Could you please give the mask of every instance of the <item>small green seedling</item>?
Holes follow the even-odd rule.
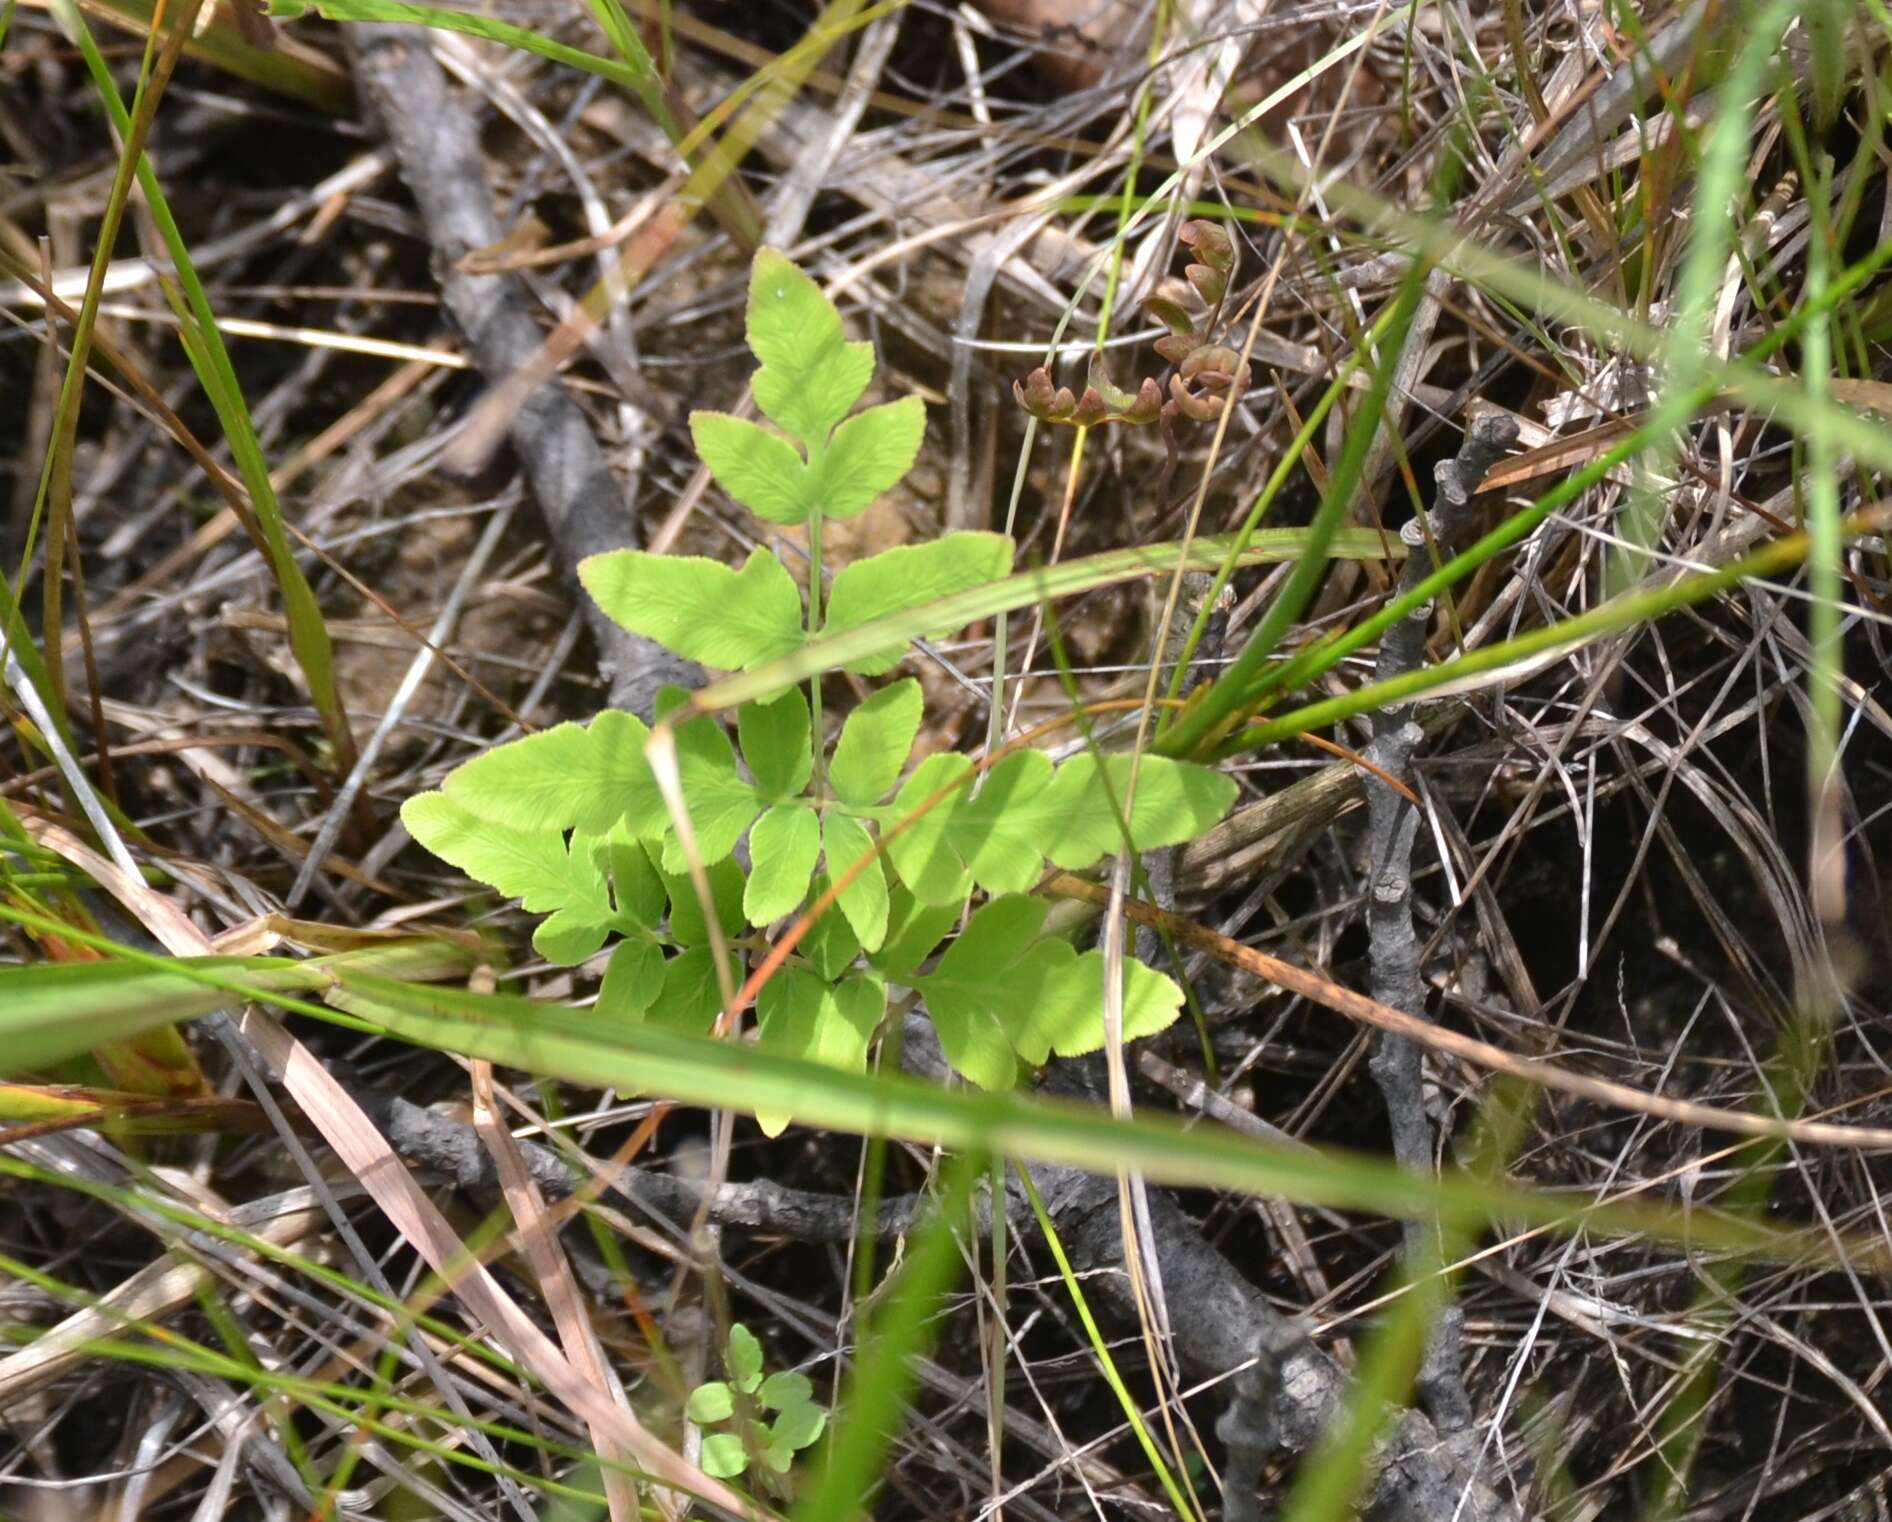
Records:
[[[430,851],[544,918],[533,943],[547,961],[574,966],[612,945],[597,1005],[600,1017],[707,1033],[722,1007],[724,974],[740,984],[743,954],[764,946],[768,926],[800,913],[834,881],[846,886],[756,998],[757,1038],[764,1048],[859,1072],[895,989],[922,995],[949,1061],[983,1087],[1007,1088],[1025,1067],[1101,1047],[1104,957],[1044,933],[1047,905],[1029,894],[1049,864],[1073,872],[1094,866],[1128,840],[1137,851],[1177,844],[1209,828],[1233,800],[1233,782],[1207,767],[1146,755],[1125,821],[1131,757],[1085,751],[1059,765],[1035,749],[1009,754],[979,777],[968,756],[933,753],[909,768],[925,717],[920,682],[908,676],[884,685],[851,711],[830,750],[822,720],[820,680],[741,706],[731,735],[708,714],[674,721],[675,764],[717,923],[713,932],[645,750],[651,731],[639,717],[613,709],[490,749],[402,808],[407,830]],[[845,338],[840,315],[814,281],[766,248],[755,258],[746,316],[757,406],[779,432],[725,413],[694,413],[692,437],[721,488],[766,521],[805,528],[810,554],[805,584],[767,547],[734,568],[714,560],[622,550],[593,556],[579,567],[587,592],[619,624],[707,667],[751,669],[826,636],[907,611],[915,634],[936,633],[922,611],[937,600],[1010,574],[1015,547],[1007,536],[969,531],[859,559],[823,582],[821,524],[858,514],[911,468],[924,434],[924,406],[912,397],[853,411],[874,373],[872,346]],[[1158,1032],[1177,1018],[1183,995],[1170,979],[1132,962],[1125,973],[1124,1038]],[[908,641],[897,639],[846,664],[857,676],[884,677],[907,655]],[[790,1116],[763,1110],[757,1120],[773,1136]],[[717,940],[734,949],[735,966],[717,968]],[[686,695],[671,691],[659,709],[674,714]],[[735,852],[748,836],[748,872]]]
[[[692,1392],[685,1409],[690,1420],[701,1427],[728,1425],[728,1430],[705,1434],[698,1463],[707,1475],[725,1479],[739,1476],[755,1462],[771,1476],[786,1476],[796,1453],[812,1445],[824,1430],[828,1413],[812,1399],[813,1386],[806,1374],[779,1371],[764,1377],[762,1348],[752,1333],[741,1323],[731,1328],[725,1362],[726,1381],[705,1382]]]

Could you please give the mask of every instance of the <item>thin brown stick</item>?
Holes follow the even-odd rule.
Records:
[[[1859,1150],[1892,1150],[1892,1128],[1781,1119],[1660,1096],[1628,1085],[1586,1075],[1546,1061],[1519,1056],[1493,1044],[1440,1027],[1387,1006],[1314,972],[1260,952],[1187,918],[1132,899],[1125,904],[1125,914],[1140,923],[1165,928],[1181,942],[1366,1026],[1394,1033],[1487,1070],[1520,1079],[1585,1100],[1679,1124],[1740,1135]],[[1109,900],[1108,888],[1062,872],[1047,881],[1046,891],[1103,907]]]

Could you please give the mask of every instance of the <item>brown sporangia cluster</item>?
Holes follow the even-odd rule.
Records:
[[[1056,384],[1049,370],[1041,366],[1013,387],[1016,399],[1031,415],[1047,423],[1089,427],[1114,422],[1142,425],[1158,421],[1168,438],[1178,416],[1211,423],[1246,390],[1248,375],[1236,350],[1215,341],[1236,263],[1235,245],[1218,223],[1191,219],[1178,229],[1178,239],[1196,255],[1181,279],[1165,278],[1143,302],[1144,309],[1170,330],[1154,344],[1157,353],[1173,365],[1166,392],[1155,377],[1145,377],[1134,394],[1111,383],[1099,352],[1091,355],[1088,381],[1081,395]]]

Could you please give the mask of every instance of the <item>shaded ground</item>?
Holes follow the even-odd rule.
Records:
[[[101,371],[78,417],[64,675],[96,772],[212,934],[278,907],[357,929],[423,912],[505,937],[511,987],[552,999],[595,993],[596,971],[537,965],[523,917],[470,898],[395,823],[401,800],[518,724],[589,716],[610,680],[567,576],[569,522],[501,444],[483,464],[455,450],[480,425],[476,348],[441,308],[441,283],[469,249],[441,250],[387,146],[387,124],[340,98],[325,110],[187,58],[158,113],[152,153],[219,317],[335,643],[338,682],[358,742],[388,725],[358,802],[292,903],[309,847],[334,811],[333,749],[287,641],[282,603],[263,560],[173,430],[123,396],[131,367],[227,467],[216,415],[187,369],[150,267],[120,238]],[[1891,721],[1886,702],[1884,540],[1847,551],[1841,804],[1846,892],[1836,916],[1808,894],[1806,585],[1791,575],[1566,652],[1545,669],[1422,706],[1413,895],[1428,1012],[1444,1027],[1669,1099],[1768,1112],[1785,1033],[1801,1028],[1828,968],[1846,996],[1828,1010],[1807,1115],[1884,1125]],[[758,129],[740,181],[796,258],[847,283],[848,319],[879,348],[888,393],[932,404],[926,452],[840,558],[976,524],[1004,525],[1026,422],[1012,389],[1075,298],[1087,341],[1099,316],[1084,262],[1112,239],[1123,185],[1151,192],[1173,169],[1193,113],[1244,109],[1364,24],[1359,16],[1204,7],[1204,20],[1256,39],[1167,49],[1153,73],[1054,19],[912,7],[873,21]],[[1643,1516],[1680,1451],[1671,1423],[1696,1446],[1679,1514],[1689,1517],[1869,1517],[1884,1511],[1883,1161],[1864,1148],[1739,1146],[1729,1136],[1560,1094],[1531,1109],[1508,1170],[1517,1182],[1730,1209],[1760,1179],[1763,1214],[1818,1229],[1816,1266],[1753,1264],[1729,1281],[1709,1254],[1493,1230],[1457,1279],[1472,1424],[1442,1445],[1430,1483],[1481,1474],[1466,1515]],[[753,542],[754,522],[693,479],[687,412],[740,400],[749,364],[740,344],[746,252],[708,215],[669,220],[679,184],[671,146],[611,84],[464,38],[436,34],[511,244],[489,259],[585,240],[609,243],[520,269],[519,299],[547,332],[626,246],[643,269],[617,316],[565,370],[565,390],[610,465],[599,530],[649,547],[735,557]],[[1473,168],[1451,211],[1490,245],[1658,320],[1673,295],[1692,170],[1658,145],[1575,187],[1532,198],[1516,149],[1533,120],[1499,18],[1389,26],[1256,124],[1257,141],[1344,171],[1404,207],[1426,206],[1445,135],[1469,122]],[[1378,258],[1355,221],[1317,204],[1306,236],[1284,237],[1290,204],[1238,139],[1197,175],[1190,194],[1243,220],[1242,298],[1267,302],[1251,389],[1212,465],[1210,428],[1182,431],[1176,470],[1153,428],[1092,434],[1074,485],[1069,432],[1039,430],[1014,508],[1022,559],[1175,539],[1192,488],[1210,470],[1203,530],[1239,519],[1403,271]],[[721,1209],[720,1236],[684,1232],[693,1198],[652,1205],[610,1252],[570,1232],[590,1315],[647,1422],[677,1433],[675,1356],[688,1383],[714,1369],[708,1327],[731,1312],[830,1397],[851,1324],[860,1145],[739,1123],[730,1178],[819,1196]],[[988,1439],[992,1306],[953,1298],[875,1514],[1144,1514],[1167,1504],[1085,1341],[1044,1244],[1010,1237],[1002,1444]],[[156,1373],[98,1353],[9,1386],[0,1355],[0,1491],[10,1514],[306,1515],[295,1472],[334,1479],[351,1425],[306,1404],[237,1440],[228,1404],[256,1403],[236,1377]],[[1219,1421],[1259,1307],[1273,1306],[1343,1372],[1378,1322],[1399,1228],[1385,1221],[1200,1192],[1161,1217],[1202,1275],[1174,1303],[1192,1481],[1214,1510]],[[1241,763],[1240,824],[1183,852],[1174,901],[1216,931],[1362,990],[1371,984],[1366,813],[1358,770],[1289,742]],[[1516,414],[1525,449],[1642,411],[1636,366],[1575,325],[1521,320],[1515,303],[1453,281],[1427,308],[1397,397],[1401,443],[1371,460],[1354,519],[1395,531],[1458,449],[1468,401]],[[1391,1147],[1385,1100],[1369,1077],[1370,1034],[1326,1010],[1197,954],[1188,965],[1206,1016],[1148,1045],[1138,1103],[1181,1100],[1208,1044],[1237,1116],[1318,1144]],[[77,303],[115,159],[74,51],[38,10],[15,14],[0,55],[0,242]],[[1809,471],[1780,426],[1742,410],[1706,413],[1680,440],[1651,498],[1661,506],[1655,575],[1723,563],[1803,520]],[[380,1315],[320,1278],[213,1261],[199,1293],[138,1312],[260,1364],[335,1382],[388,1342]],[[72,1309],[25,1269],[105,1295],[164,1248],[128,1197],[17,1178],[0,1199],[0,1321],[22,1343]],[[1501,641],[1599,602],[1633,482],[1599,484],[1464,586],[1430,626],[1431,659]],[[226,1205],[266,1198],[303,1182],[279,1138],[263,1134],[21,1141],[9,1155],[137,1188],[166,1187]],[[1731,353],[1806,299],[1806,196],[1770,95],[1755,121],[1739,219],[1753,275],[1733,268],[1718,306]],[[46,349],[41,304],[11,287],[5,297],[0,450],[12,463],[2,544],[42,633],[47,525],[32,509],[60,371]],[[368,1443],[344,1505],[358,1515],[549,1515],[555,1504],[474,1470]],[[705,115],[766,58],[793,47],[809,20],[801,7],[683,8],[677,92]],[[1157,612],[1144,586],[1059,608],[1065,657],[1091,697],[1139,693]],[[1817,145],[1835,156],[1841,257],[1862,257],[1884,233],[1881,106],[1855,63],[1845,112]],[[458,1066],[308,1023],[299,1032],[382,1099],[465,1112]],[[510,1378],[457,1377],[462,1407],[530,1432],[491,1453],[542,1480],[576,1473],[543,1443],[590,1445],[575,1419],[526,1407]],[[1560,12],[1525,16],[1536,91],[1561,108],[1610,65],[1615,34]],[[942,646],[925,682],[936,747],[984,738],[990,631]],[[630,1139],[649,1104],[571,1088],[520,1091],[600,1161]],[[358,1249],[411,1295],[421,1274],[400,1235],[357,1197],[359,1248],[312,1218],[299,1249],[364,1277]],[[1477,1064],[1428,1052],[1423,1098],[1451,1161],[1492,1076]],[[72,801],[18,735],[0,752],[0,794],[32,819],[70,819]],[[1090,1253],[1101,1304],[1125,1305],[1104,1202],[1064,1178],[1069,1235]],[[1384,602],[1379,564],[1337,568],[1301,636],[1356,623]],[[1305,522],[1346,439],[1344,406],[1297,468],[1270,523]],[[641,1147],[640,1166],[666,1179],[701,1177],[703,1120],[677,1115]],[[1011,653],[1020,724],[1065,703],[1047,641]],[[301,21],[286,32],[313,59],[312,89],[347,92],[348,56],[337,28]],[[1155,216],[1125,247],[1125,283],[1180,268],[1172,224]],[[1138,1329],[1110,1324],[1116,1363],[1153,1414],[1156,1388]],[[1280,581],[1245,572],[1223,648],[1235,651]],[[1849,310],[1848,373],[1882,363],[1869,291]],[[501,6],[505,16],[592,50],[577,14]],[[472,1179],[434,1194],[469,1231],[495,1199]],[[928,1185],[934,1159],[889,1148],[886,1193]],[[1390,1515],[1452,1516],[1418,1481],[1377,1501]],[[418,636],[453,607],[440,661],[404,686]],[[1481,528],[1549,486],[1555,473],[1473,504]],[[1136,314],[1118,381],[1161,371]],[[126,32],[98,30],[122,86],[138,63]],[[1262,1514],[1281,1504],[1291,1453],[1263,1465]],[[1687,1374],[1712,1344],[1699,1416],[1680,1417]],[[437,1369],[405,1371],[419,1400],[449,1400]],[[1839,472],[1846,507],[1877,490],[1863,468]],[[499,1274],[529,1306],[540,1290],[517,1258]],[[1189,60],[1228,58],[1225,102]],[[1133,108],[1147,82],[1155,105],[1138,160]],[[1290,825],[1269,800],[1316,798]],[[8,931],[9,959],[51,954]]]

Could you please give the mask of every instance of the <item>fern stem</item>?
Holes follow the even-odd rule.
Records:
[[[807,632],[812,641],[821,625],[822,590],[822,512],[817,504],[811,507],[807,517],[808,565]],[[811,783],[813,797],[818,804],[825,793],[824,725],[821,688],[822,674],[818,671],[811,675],[809,698],[813,768]],[[818,466],[818,451],[811,445],[809,463],[811,476]]]

